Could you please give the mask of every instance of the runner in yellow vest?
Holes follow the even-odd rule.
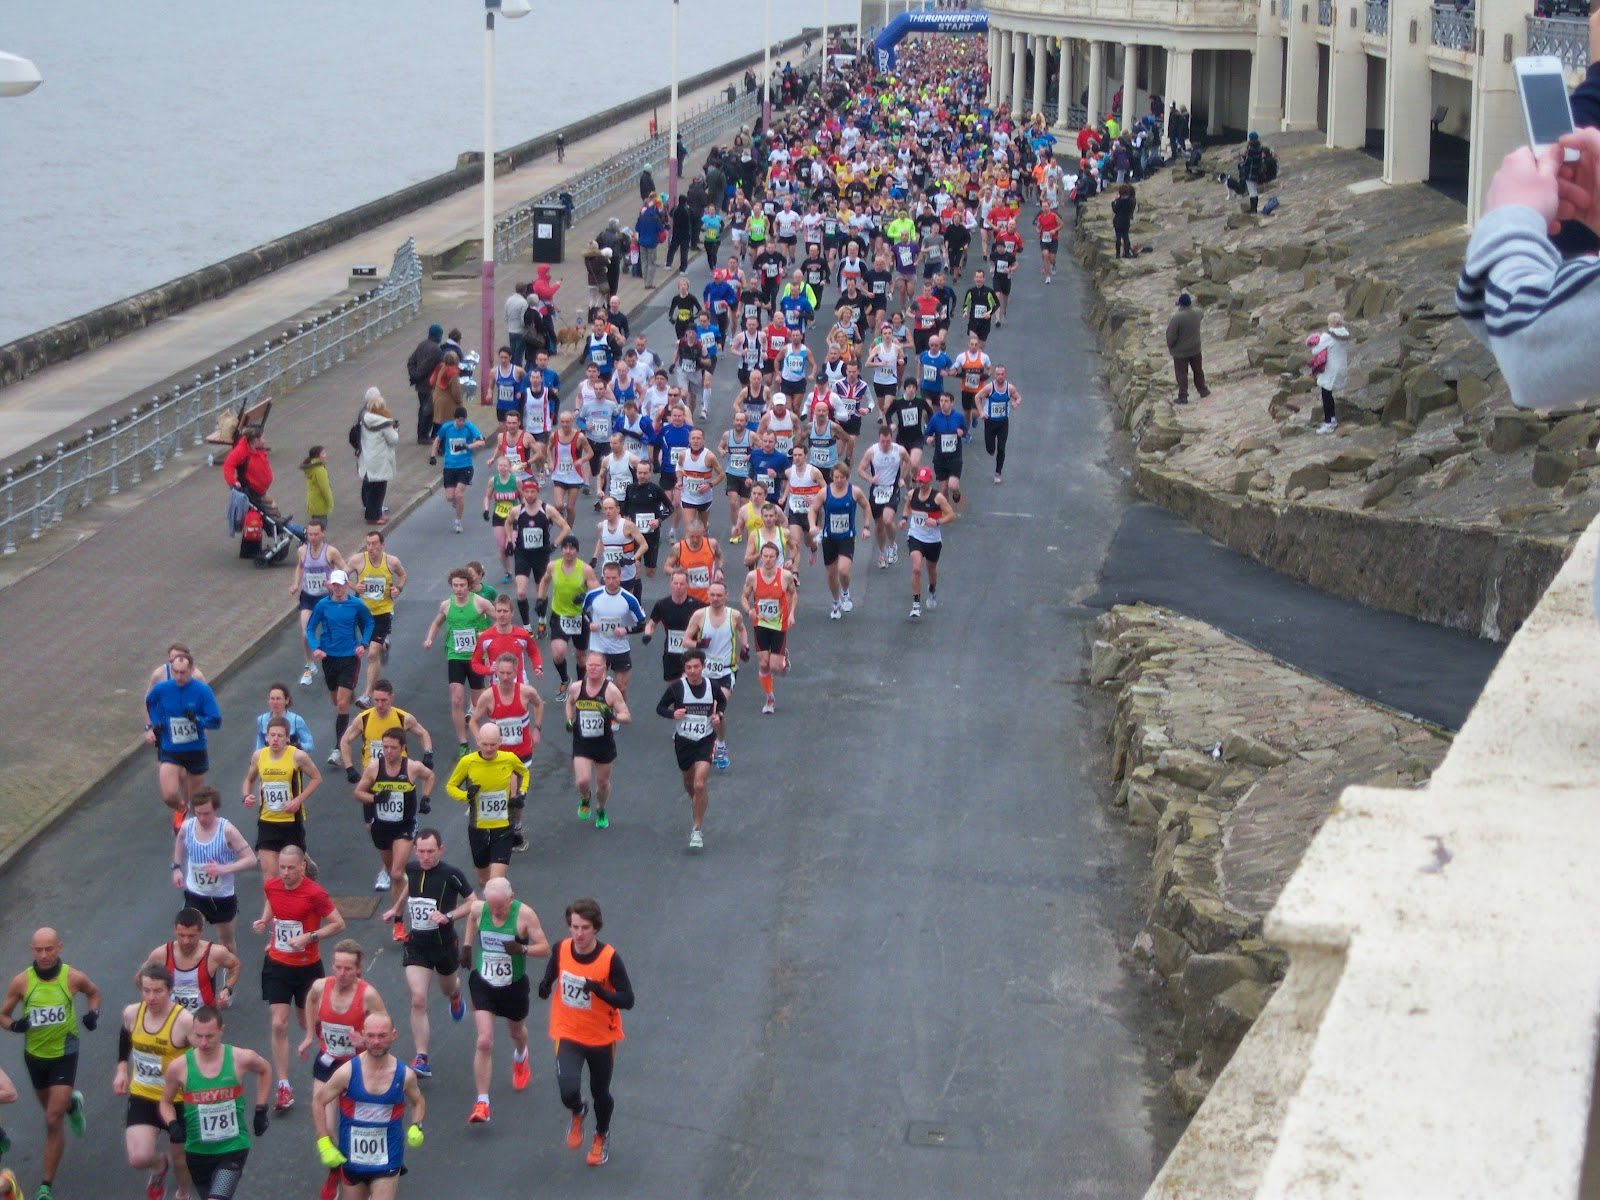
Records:
[[[136,1170],[151,1170],[146,1195],[164,1195],[169,1166],[175,1170],[179,1192],[188,1191],[187,1165],[181,1141],[169,1144],[167,1155],[160,1152],[157,1138],[168,1130],[160,1115],[159,1104],[164,1088],[164,1070],[189,1046],[188,1035],[191,1018],[187,1011],[173,1000],[174,978],[162,964],[146,963],[137,974],[142,999],[123,1008],[119,1058],[113,1081],[113,1093],[128,1096],[125,1143],[129,1166]]]

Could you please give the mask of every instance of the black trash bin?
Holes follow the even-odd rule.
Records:
[[[560,264],[564,259],[565,210],[560,203],[538,203],[533,206],[532,262]]]

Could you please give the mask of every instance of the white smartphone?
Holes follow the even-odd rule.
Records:
[[[1561,60],[1553,56],[1523,56],[1514,59],[1513,66],[1530,145],[1537,155],[1553,144],[1563,135],[1572,132],[1574,128],[1566,81]]]

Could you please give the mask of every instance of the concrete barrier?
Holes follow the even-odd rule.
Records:
[[[71,359],[208,300],[218,298],[251,281],[479,183],[482,174],[476,155],[453,169],[162,284],[0,346],[0,389],[9,386],[51,365]],[[521,143],[500,153],[514,166],[553,152],[558,133],[573,141],[642,114],[670,100],[670,89],[662,88]],[[681,94],[763,61],[759,50],[679,82]],[[807,36],[804,32],[774,48],[779,55],[801,44]]]

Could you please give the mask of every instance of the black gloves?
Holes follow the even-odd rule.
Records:
[[[431,770],[434,766],[434,754],[432,750],[428,749],[423,752],[422,757],[423,764]]]
[[[30,1027],[30,1022],[27,1013],[23,1012],[13,1018],[10,1027],[11,1032],[22,1034],[27,1032]]]
[[[361,779],[361,772],[355,765],[350,765],[345,768],[345,775],[348,782],[355,785]]]
[[[90,1031],[94,1031],[97,1026],[100,1014],[98,1009],[90,1009],[83,1015],[82,1022],[85,1028]]]
[[[269,1127],[269,1119],[268,1106],[264,1104],[256,1105],[254,1110],[253,1131],[256,1137],[263,1136]]]

